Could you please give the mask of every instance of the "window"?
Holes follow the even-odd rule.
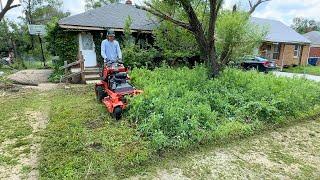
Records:
[[[280,49],[280,45],[278,44],[274,44],[273,49],[273,59],[279,59]]]
[[[295,45],[294,54],[295,59],[296,58],[300,57],[301,51],[301,45]]]

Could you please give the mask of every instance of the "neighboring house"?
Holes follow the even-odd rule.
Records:
[[[309,56],[311,58],[320,58],[320,32],[318,31],[313,31],[308,33],[307,33],[303,35],[305,37],[311,41],[310,53]]]
[[[105,39],[106,34],[106,30],[111,29],[115,31],[118,41],[122,37],[124,30],[125,25],[128,18],[130,16],[132,23],[130,27],[133,35],[139,43],[143,43],[152,37],[152,30],[157,24],[155,20],[149,17],[146,11],[138,9],[134,6],[130,0],[126,0],[126,4],[117,3],[108,5],[79,14],[73,16],[67,17],[63,19],[58,22],[59,26],[67,31],[78,31],[79,43],[79,51],[81,51],[84,57],[85,61],[85,67],[94,67],[98,65],[97,58],[101,58],[100,53],[100,44],[103,39]],[[98,37],[98,41],[94,38]]]
[[[262,45],[259,49],[259,54],[267,59],[274,60],[278,66],[285,67],[285,66],[302,65],[306,65],[308,61],[309,51],[311,42],[306,38],[298,33],[288,26],[281,22],[276,20],[265,19],[252,17],[251,22],[257,25],[262,28],[266,29],[268,33],[267,34]]]

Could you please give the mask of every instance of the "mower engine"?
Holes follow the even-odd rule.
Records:
[[[95,85],[95,90],[98,101],[103,103],[106,107],[109,112],[118,120],[121,118],[123,111],[127,106],[126,96],[134,96],[143,92],[140,90],[136,90],[134,86],[131,85],[129,81],[130,79],[128,75],[128,68],[124,67],[124,65],[120,63],[112,63],[105,66],[101,75],[102,80]]]

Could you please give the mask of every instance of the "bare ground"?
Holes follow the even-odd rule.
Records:
[[[194,152],[186,155],[186,157],[170,159],[165,162],[152,171],[128,179],[220,179],[320,179],[320,120],[296,124],[287,128],[278,129],[272,132],[238,141],[222,147],[214,148],[208,148],[199,152]]]
[[[22,141],[28,141],[32,142],[28,145],[15,148],[11,148],[9,147],[17,143],[17,139],[12,139],[2,142],[0,148],[0,153],[8,156],[13,158],[15,152],[19,152],[17,158],[14,159],[18,162],[10,164],[0,165],[0,179],[38,179],[39,175],[38,168],[38,153],[40,149],[41,138],[39,134],[42,130],[44,130],[48,122],[48,116],[47,111],[38,112],[30,110],[25,113],[26,117],[27,117],[31,127],[32,127],[32,134],[22,139]]]

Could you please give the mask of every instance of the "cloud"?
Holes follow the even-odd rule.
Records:
[[[320,21],[319,11],[320,9],[320,0],[272,0],[269,2],[265,3],[259,7],[253,15],[253,16],[263,18],[274,19],[279,20],[283,22],[289,26],[292,22],[293,18],[297,17],[301,17],[313,19]],[[234,3],[240,3],[242,7],[242,8],[247,7],[248,7],[247,1],[241,0],[243,1],[235,0],[226,0],[225,3],[224,7],[227,8],[231,8]]]
[[[66,12],[70,12],[72,15],[81,13],[85,11],[85,0],[63,0],[63,10]]]

